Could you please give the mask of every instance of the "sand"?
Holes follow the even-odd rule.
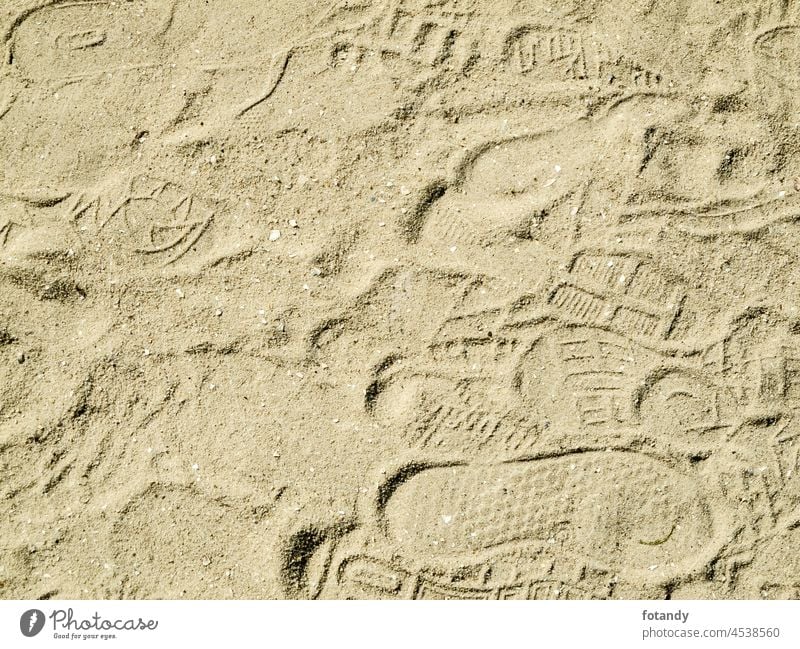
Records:
[[[360,0],[290,2],[171,0],[6,0],[0,10],[3,58],[0,74],[0,352],[0,598],[698,598],[796,598],[800,596],[800,231],[800,5],[796,1]]]

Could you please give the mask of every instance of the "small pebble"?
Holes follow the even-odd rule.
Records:
[[[272,242],[274,242],[281,238],[281,232],[278,230],[273,230],[270,232],[269,239]]]

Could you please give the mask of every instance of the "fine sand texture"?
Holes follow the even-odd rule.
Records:
[[[2,0],[0,21],[0,598],[534,598],[799,598],[800,581],[800,3],[796,0],[242,0]]]

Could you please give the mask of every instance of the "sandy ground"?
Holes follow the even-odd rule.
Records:
[[[0,13],[3,58],[0,70],[0,596],[7,598],[795,598],[800,596],[800,317],[798,312],[800,184],[800,8],[796,1],[630,0],[346,0],[335,2],[156,0],[4,1]]]

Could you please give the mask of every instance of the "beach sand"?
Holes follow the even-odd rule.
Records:
[[[800,4],[794,0],[670,0],[353,0],[308,2],[165,0],[4,1],[0,13],[3,60],[0,69],[0,598],[344,598],[731,599],[800,597],[800,230]]]

